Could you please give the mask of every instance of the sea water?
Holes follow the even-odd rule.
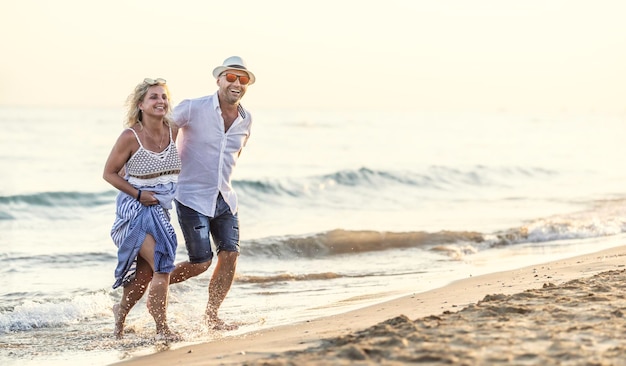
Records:
[[[407,294],[429,290],[458,279],[573,256],[623,244],[626,216],[626,172],[618,162],[626,153],[624,116],[567,114],[545,115],[504,113],[455,115],[411,112],[262,109],[253,111],[252,135],[239,161],[233,183],[240,197],[241,254],[235,281],[220,311],[224,320],[241,324],[237,331],[218,333],[205,330],[202,321],[211,269],[202,275],[171,287],[168,314],[172,328],[186,336],[183,345],[338,313]],[[114,340],[111,306],[120,300],[121,290],[111,288],[117,253],[108,233],[114,219],[116,190],[102,179],[102,170],[109,151],[122,130],[123,109],[58,109],[2,107],[0,113],[0,273],[4,281],[0,291],[0,363],[4,365],[101,365],[160,350],[153,340],[154,325],[143,300],[129,313],[126,338]],[[178,261],[187,258],[175,211],[171,214],[179,238]]]

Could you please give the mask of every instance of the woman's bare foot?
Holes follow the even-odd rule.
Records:
[[[178,333],[172,331],[168,328],[166,326],[166,328],[162,330],[157,332],[156,339],[158,341],[163,341],[167,343],[174,342],[179,342],[183,340],[183,337]]]
[[[116,339],[119,339],[123,338],[124,333],[124,329],[125,317],[120,312],[121,308],[120,304],[115,304],[112,308],[113,313],[115,321],[114,337],[115,335]]]
[[[211,330],[230,331],[235,330],[239,328],[239,325],[233,323],[229,324],[220,319],[216,317],[211,317],[207,316],[206,321],[207,327]]]

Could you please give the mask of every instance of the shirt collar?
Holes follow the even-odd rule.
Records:
[[[216,92],[216,93],[212,95],[212,106],[213,110],[220,111],[221,111],[219,104],[218,92]],[[240,102],[238,105],[238,114],[239,114],[238,118],[246,119],[246,114],[245,110],[241,104]]]
[[[213,110],[220,110],[218,94],[218,92],[216,92],[212,97],[212,106]]]

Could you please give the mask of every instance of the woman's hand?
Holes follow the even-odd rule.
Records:
[[[139,201],[145,206],[149,206],[159,204],[159,200],[155,197],[155,193],[151,191],[146,191],[142,190],[141,193]]]

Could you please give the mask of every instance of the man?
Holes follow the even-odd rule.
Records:
[[[243,59],[237,55],[226,59],[222,65],[212,70],[219,89],[215,94],[194,99],[183,100],[173,111],[173,121],[180,129],[177,143],[183,167],[178,178],[178,189],[175,202],[180,225],[185,239],[189,260],[178,264],[171,276],[171,283],[176,283],[201,274],[209,268],[213,258],[210,236],[212,238],[217,252],[217,263],[209,283],[209,296],[206,312],[207,325],[213,329],[228,330],[235,329],[237,325],[227,324],[218,317],[218,311],[233,282],[239,251],[238,198],[232,186],[231,177],[238,158],[250,135],[252,119],[250,113],[241,106],[240,101],[245,94],[248,86],[255,82],[255,75],[248,70]]]

